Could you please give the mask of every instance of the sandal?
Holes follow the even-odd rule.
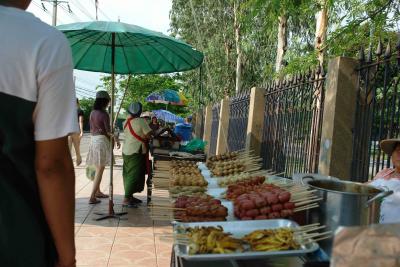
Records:
[[[89,204],[97,204],[101,202],[101,200],[95,199],[93,200],[89,200]]]
[[[139,204],[143,203],[143,201],[139,199],[132,196],[130,200],[132,203]]]
[[[101,193],[96,193],[95,196],[97,198],[109,198],[109,195],[105,194],[100,192]]]

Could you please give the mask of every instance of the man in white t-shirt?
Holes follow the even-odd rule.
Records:
[[[75,179],[73,166],[68,147],[67,136],[71,133],[78,132],[71,51],[68,42],[62,33],[42,22],[31,14],[24,11],[31,2],[27,0],[0,0],[0,153],[0,266],[24,267],[29,266],[52,267],[75,267],[74,222],[74,189]]]

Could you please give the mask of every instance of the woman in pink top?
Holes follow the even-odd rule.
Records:
[[[89,204],[96,204],[101,201],[96,198],[108,198],[108,196],[100,191],[100,185],[105,167],[111,165],[111,146],[110,139],[113,137],[110,128],[110,119],[106,110],[110,102],[110,96],[105,90],[97,92],[93,110],[90,115],[90,124],[91,140],[87,157],[86,162],[87,165],[92,165],[96,166],[96,172],[94,180],[92,192],[90,197]],[[120,145],[117,139],[117,146],[119,149]]]

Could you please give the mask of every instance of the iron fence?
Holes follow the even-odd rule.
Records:
[[[270,169],[286,177],[291,177],[293,173],[300,172],[317,172],[318,164],[324,101],[324,90],[325,74],[322,68],[318,66],[317,70],[310,71],[304,74],[299,74],[279,82],[275,82],[268,85],[265,90],[265,102],[263,138],[261,152],[263,160],[263,168]]]
[[[203,110],[202,111],[200,114],[201,114],[201,118],[200,127],[199,139],[203,139],[204,133],[204,124],[205,120]]]
[[[211,156],[216,154],[216,150],[218,133],[219,123],[220,107],[220,103],[218,103],[213,105],[212,112],[211,134],[210,140],[209,153],[210,157]]]
[[[379,147],[379,141],[386,138],[392,138],[399,137],[400,131],[400,94],[399,90],[400,72],[400,41],[393,53],[390,43],[386,46],[386,51],[380,41],[373,57],[372,49],[369,49],[366,57],[364,50],[360,51],[359,65],[358,70],[358,94],[356,110],[355,122],[353,130],[353,143],[352,180],[355,181],[364,182],[370,179],[380,170],[391,165],[389,156],[384,154]]]
[[[231,97],[230,102],[229,126],[228,129],[228,151],[236,151],[245,148],[246,139],[247,133],[247,129],[249,109],[250,99],[250,94],[248,91],[239,94],[233,97]]]

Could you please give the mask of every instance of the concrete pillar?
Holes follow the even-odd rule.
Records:
[[[262,138],[264,123],[265,98],[265,89],[253,87],[250,94],[250,101],[249,110],[247,131],[246,146],[246,150],[253,150],[254,155],[261,156],[261,150]]]
[[[351,179],[352,149],[352,129],[354,122],[357,100],[357,81],[358,77],[356,69],[358,61],[352,58],[338,57],[333,59],[329,63],[326,85],[324,109],[319,160],[318,170],[320,174],[332,176],[347,180]]]
[[[207,142],[205,149],[205,153],[208,154],[210,146],[211,133],[212,121],[212,105],[208,105],[205,109],[205,115],[204,128],[203,141]]]
[[[230,101],[229,97],[225,97],[221,102],[219,118],[218,136],[217,138],[216,155],[224,153],[228,151],[228,131],[229,127],[230,107]]]

